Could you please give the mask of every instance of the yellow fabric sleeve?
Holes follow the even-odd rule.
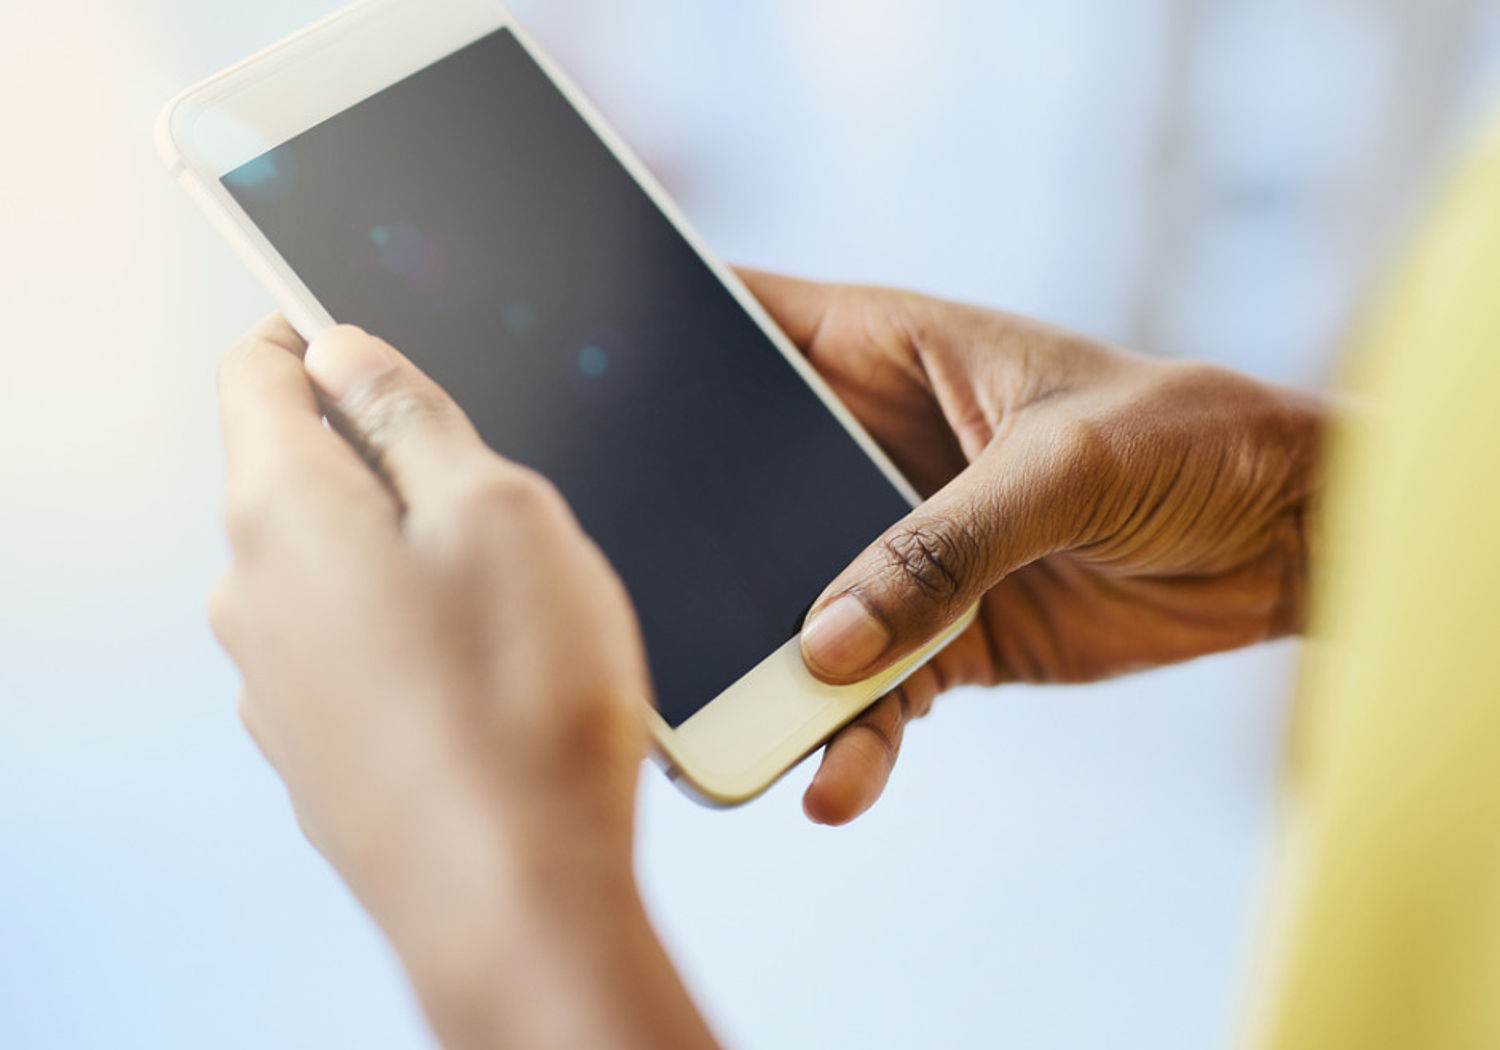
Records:
[[[1493,1050],[1500,1047],[1500,139],[1498,134],[1450,187],[1355,365],[1354,388],[1370,398],[1331,452],[1328,506],[1316,545],[1323,564],[1314,590],[1313,629],[1293,731],[1288,784],[1292,822],[1280,889],[1284,902],[1254,1043],[1269,1050]]]

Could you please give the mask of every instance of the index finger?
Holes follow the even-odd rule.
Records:
[[[736,272],[767,313],[801,351],[826,375],[842,372],[846,379],[866,381],[865,371],[872,361],[897,367],[908,381],[913,376],[913,359],[919,349],[919,333],[932,330],[931,315],[941,303],[921,294],[873,285],[824,283],[740,267]]]
[[[737,267],[735,272],[776,323],[796,345],[804,350],[810,346],[833,304],[839,287],[744,267]]]

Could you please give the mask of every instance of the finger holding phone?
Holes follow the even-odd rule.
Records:
[[[974,624],[831,742],[804,802],[810,817],[826,823],[845,823],[873,805],[894,766],[906,721],[927,712],[937,694],[956,685],[1016,682],[1086,682],[1251,644],[1302,630],[1308,571],[1308,523],[1317,488],[1326,410],[1318,398],[1208,365],[1148,358],[1028,319],[897,290],[820,284],[746,270],[747,283],[891,457],[929,499],[870,546],[823,592],[800,638],[813,672],[835,683],[868,675],[911,651],[979,603]]]
[[[452,400],[389,345],[352,327],[330,329],[308,349],[285,321],[274,317],[247,335],[225,358],[220,375],[233,565],[213,591],[210,614],[216,633],[244,675],[241,717],[285,783],[302,826],[391,939],[446,1046],[713,1046],[651,930],[634,885],[631,862],[635,787],[647,737],[640,713],[650,691],[638,629],[620,581],[547,480],[490,452]]]

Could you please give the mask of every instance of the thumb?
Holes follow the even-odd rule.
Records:
[[[1040,449],[1015,433],[990,449],[931,498],[875,541],[829,586],[814,605],[801,634],[802,655],[810,671],[834,684],[867,678],[923,646],[957,620],[1008,573],[1054,551],[1067,548],[1081,531],[1082,478],[1049,448],[1045,433]]]
[[[341,325],[323,332],[310,342],[305,355],[305,368],[321,392],[330,421],[384,479],[408,508],[446,492],[472,468],[476,456],[488,456],[488,452],[465,414],[446,392],[389,344],[351,325]]]

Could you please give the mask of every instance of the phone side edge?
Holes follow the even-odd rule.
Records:
[[[336,321],[269,243],[260,244],[239,219],[214,196],[191,168],[183,167],[176,172],[179,184],[284,313],[288,321],[303,339],[309,341],[319,333],[335,325]]]
[[[920,494],[796,346],[790,340],[731,267],[711,249],[653,173],[569,75],[548,53],[519,21],[512,18],[509,28],[559,91],[685,241],[714,276],[727,288],[739,306],[747,312],[762,332],[900,494],[912,508],[921,502]]]

